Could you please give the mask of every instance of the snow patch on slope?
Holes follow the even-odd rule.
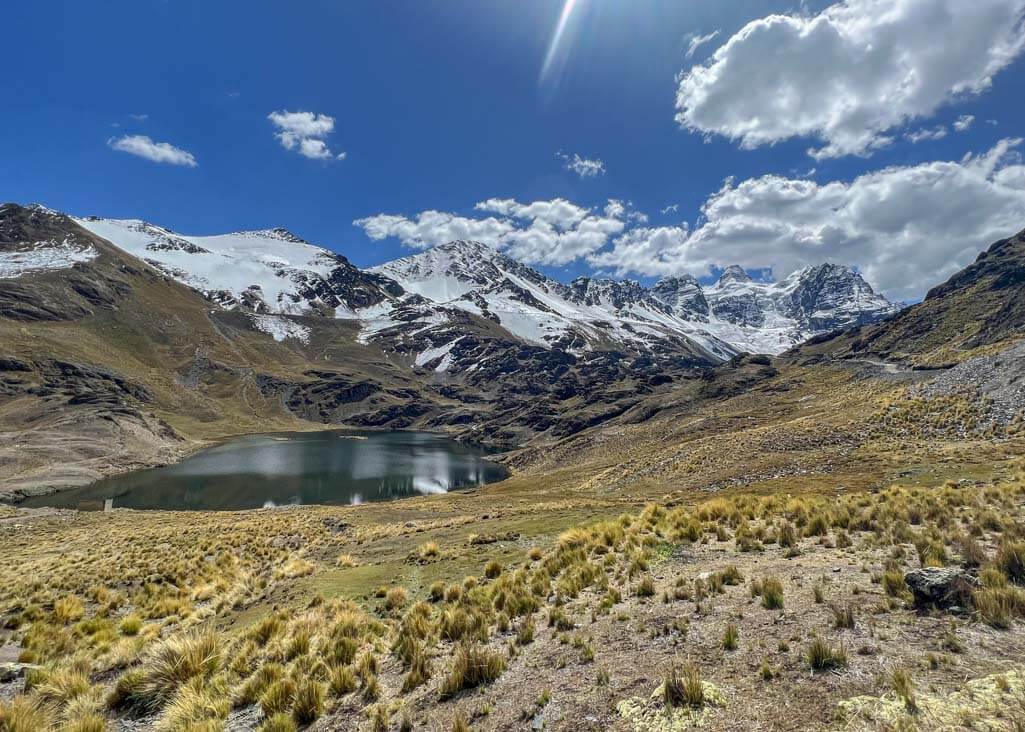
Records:
[[[99,255],[96,249],[89,245],[78,245],[65,238],[64,242],[46,241],[26,244],[26,248],[15,251],[0,252],[0,279],[12,279],[28,274],[71,268],[76,263],[91,261]]]
[[[417,367],[422,367],[440,358],[440,364],[434,369],[437,373],[447,371],[452,361],[450,353],[452,349],[463,337],[459,337],[441,346],[436,347],[424,350],[417,355],[414,362]]]
[[[255,314],[251,316],[254,326],[259,330],[272,336],[275,341],[280,342],[290,338],[295,339],[308,346],[311,331],[308,327],[282,316],[266,315],[259,315]]]

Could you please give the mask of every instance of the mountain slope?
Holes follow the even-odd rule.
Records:
[[[75,220],[79,225],[226,307],[240,307],[257,312],[302,315],[314,310],[328,311],[339,317],[351,317],[354,311],[402,294],[393,282],[361,271],[340,255],[312,245],[284,229],[242,232],[213,236],[184,236],[145,222],[136,220],[116,220],[88,217]]]
[[[478,242],[456,241],[361,272],[342,256],[313,245],[281,228],[211,236],[187,236],[141,221],[85,217],[76,223],[221,305],[269,315],[318,315],[360,321],[363,342],[375,341],[394,352],[410,353],[403,340],[449,322],[453,308],[492,322],[518,342],[570,352],[621,350],[645,352],[661,360],[673,356],[720,361],[742,351],[778,353],[820,332],[881,319],[898,310],[849,268],[833,265],[805,268],[779,283],[754,282],[740,267],[727,268],[717,284],[705,291],[690,277],[668,278],[649,290],[636,283],[583,277],[566,286]],[[444,345],[434,342],[412,355],[414,366]],[[267,332],[285,336],[290,328],[281,321],[265,321]],[[445,369],[460,369],[456,362]]]
[[[318,422],[406,426],[446,401],[426,392],[406,367],[390,363],[378,349],[357,343],[358,327],[350,321],[321,318],[288,319],[226,310],[81,227],[66,216],[37,207],[0,205],[0,406],[0,492],[52,490],[62,486],[86,483],[109,472],[170,460],[202,440],[239,432],[296,429]],[[306,340],[277,338],[260,331],[256,321],[267,316],[306,329]]]
[[[366,271],[281,229],[210,237],[185,237],[143,222],[71,218],[43,207],[0,206],[0,430],[18,450],[0,450],[0,490],[39,490],[86,482],[101,474],[169,459],[205,440],[234,433],[327,424],[365,427],[442,429],[460,437],[507,447],[555,440],[627,414],[706,374],[742,349],[718,334],[748,339],[774,317],[790,317],[776,341],[788,343],[802,327],[823,328],[821,314],[832,308],[843,318],[876,317],[850,304],[849,291],[805,274],[777,285],[750,282],[734,269],[721,285],[704,290],[690,278],[666,279],[650,290],[630,281],[582,278],[563,285],[477,242],[455,242]],[[732,322],[727,298],[741,295],[739,287],[755,292],[761,326]]]
[[[829,263],[800,269],[779,282],[756,282],[739,266],[728,267],[713,286],[701,292],[701,300],[687,300],[682,306],[688,312],[697,307],[707,330],[741,351],[776,354],[817,334],[883,319],[899,311],[899,307],[874,292],[861,276],[847,267]],[[668,289],[660,283],[654,289],[658,292]]]

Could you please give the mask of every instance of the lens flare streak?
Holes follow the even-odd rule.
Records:
[[[540,76],[542,82],[549,74],[556,58],[570,19],[577,4],[578,0],[566,0],[548,48],[541,71]]]

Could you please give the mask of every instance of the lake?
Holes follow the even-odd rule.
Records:
[[[19,506],[102,509],[105,499],[112,499],[114,508],[182,510],[238,510],[285,505],[316,504],[346,505],[446,492],[502,480],[509,475],[505,467],[487,460],[487,451],[428,432],[379,432],[323,431],[315,432],[263,434],[236,438],[194,454],[177,464],[113,476],[81,488],[26,499]]]

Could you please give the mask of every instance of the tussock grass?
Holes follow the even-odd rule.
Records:
[[[805,657],[810,668],[815,671],[823,671],[846,667],[848,663],[847,655],[842,647],[834,647],[820,637],[816,637],[809,644],[806,650]]]
[[[505,669],[505,660],[500,654],[491,652],[485,648],[477,645],[462,644],[456,649],[448,674],[441,684],[439,691],[442,698],[449,697],[464,689],[474,688],[494,681],[499,678]]]
[[[682,706],[701,707],[705,702],[704,689],[700,673],[694,665],[686,665],[680,671],[675,665],[670,667],[663,680],[662,691],[662,699],[665,706],[670,709]]]

